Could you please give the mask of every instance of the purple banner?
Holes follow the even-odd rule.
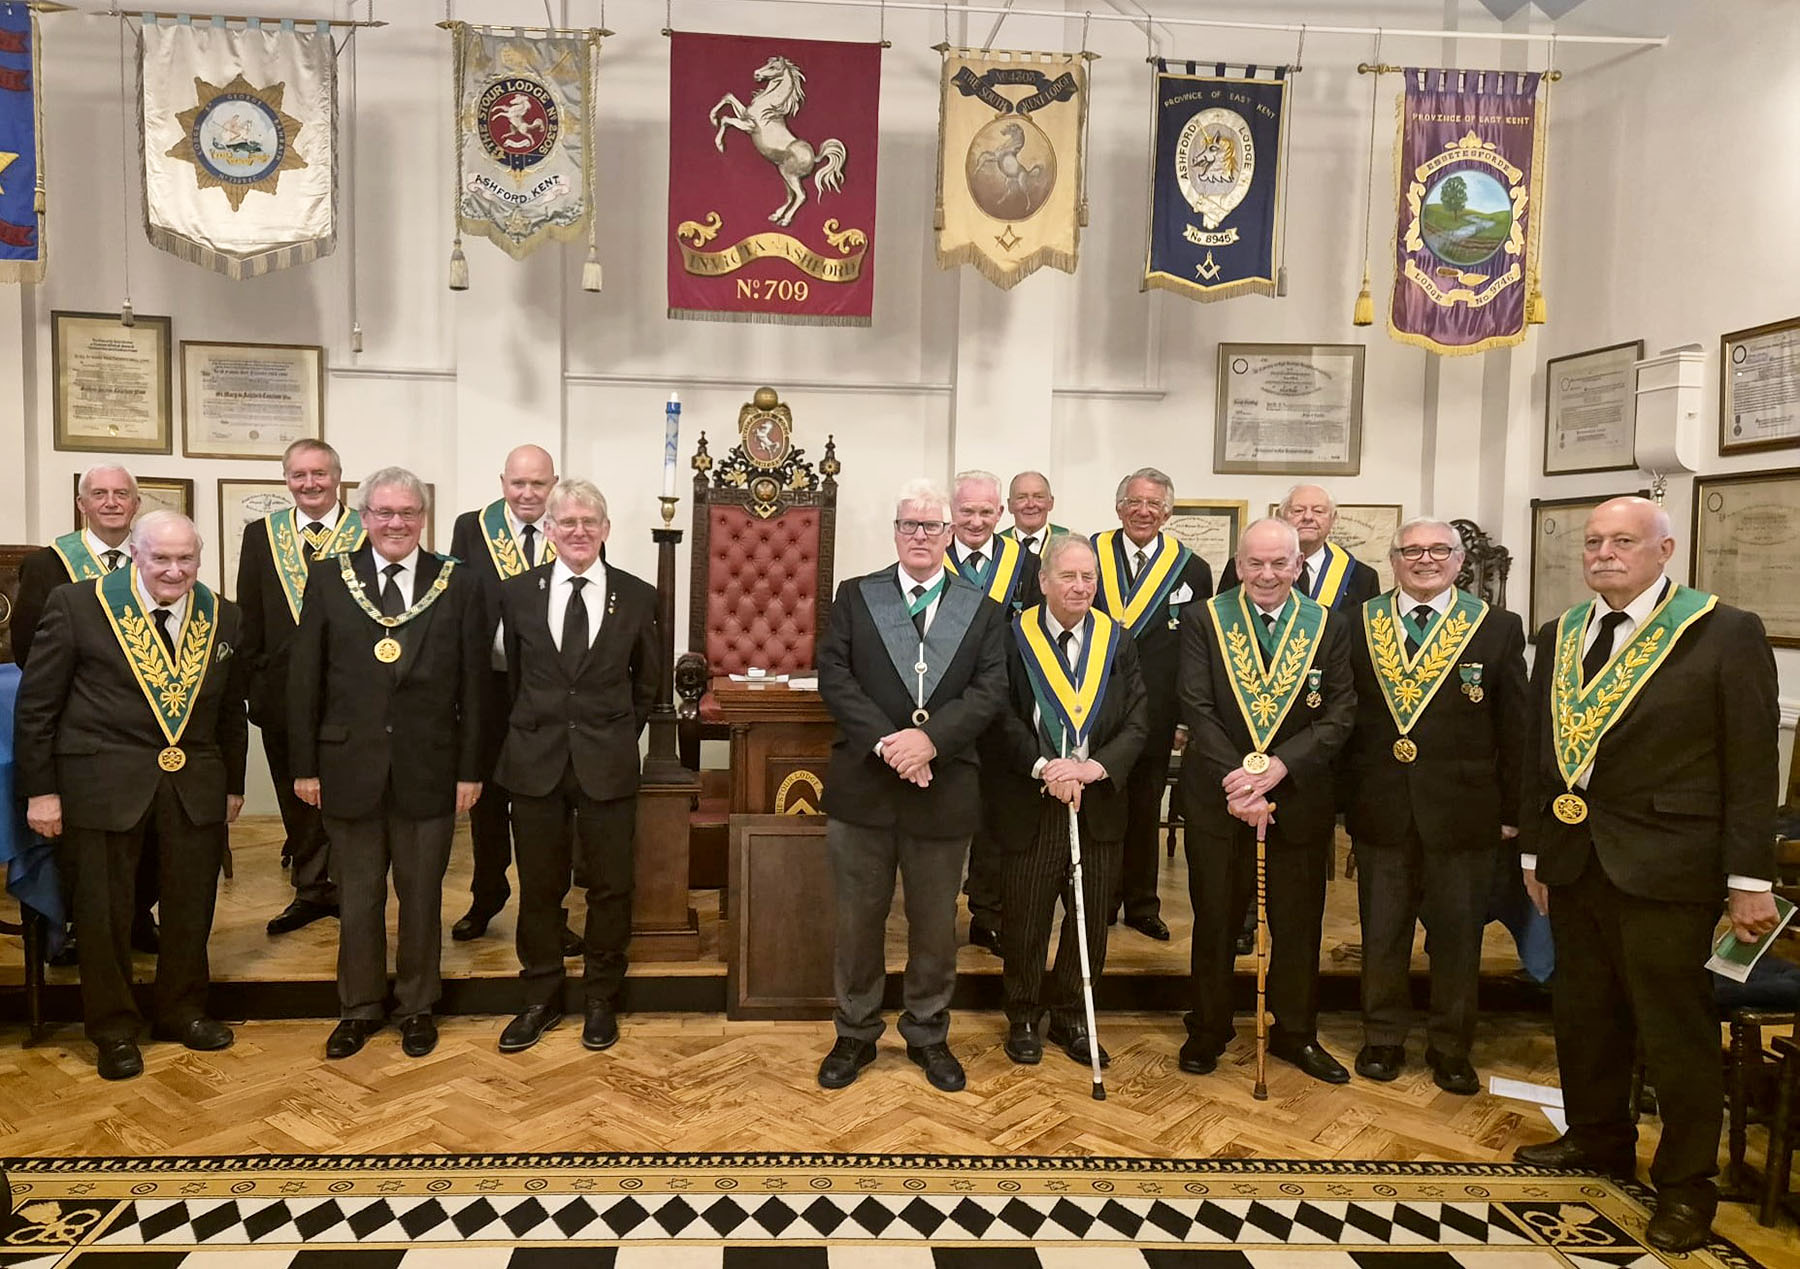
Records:
[[[1538,225],[1545,134],[1538,73],[1408,68],[1399,125],[1396,266],[1389,327],[1394,338],[1446,354],[1471,353],[1522,342],[1529,314],[1528,298],[1538,286]]]

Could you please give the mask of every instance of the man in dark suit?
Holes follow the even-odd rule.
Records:
[[[1329,539],[1339,515],[1331,495],[1318,485],[1299,485],[1291,488],[1279,505],[1276,515],[1296,528],[1303,562],[1295,588],[1331,611],[1354,615],[1361,605],[1381,592],[1378,572]],[[1220,583],[1221,592],[1239,583],[1234,561],[1228,562]]]
[[[1091,610],[1098,583],[1094,553],[1085,538],[1054,535],[1044,547],[1039,575],[1045,600],[1015,617],[1007,650],[1009,702],[993,724],[1000,740],[984,748],[984,778],[990,763],[1003,860],[1005,1006],[1009,1023],[1005,1052],[1021,1065],[1039,1062],[1045,1038],[1085,1067],[1098,1040],[1088,1034],[1081,993],[1081,972],[1071,874],[1070,809],[1079,814],[1083,901],[1090,973],[1096,982],[1104,967],[1108,929],[1102,915],[1116,885],[1126,821],[1126,791],[1112,773],[1129,771],[1144,740],[1147,706],[1134,643],[1112,619]],[[1056,905],[1061,899],[1065,913],[1048,991],[1043,988],[1044,968]],[[1037,1030],[1046,1007],[1051,1018],[1047,1032]],[[1102,1066],[1109,1060],[1103,1048],[1097,1050]]]
[[[172,511],[146,514],[130,537],[133,567],[51,592],[17,699],[14,748],[18,790],[28,798],[27,823],[44,837],[62,837],[62,853],[74,860],[84,1022],[103,1079],[127,1079],[143,1070],[136,1039],[142,1022],[131,989],[129,937],[138,854],[145,832],[154,823],[161,851],[162,946],[155,980],[152,1036],[206,1052],[227,1047],[233,1033],[206,1014],[209,969],[206,950],[226,829],[242,806],[247,742],[241,660],[233,655],[243,625],[238,610],[196,581],[203,547],[191,520]]]
[[[1518,791],[1527,699],[1523,628],[1519,618],[1453,586],[1465,554],[1457,531],[1445,522],[1420,517],[1400,526],[1389,554],[1399,586],[1348,615],[1357,703],[1355,730],[1346,753],[1347,822],[1356,850],[1363,949],[1362,986],[1365,1044],[1356,1060],[1357,1074],[1384,1082],[1396,1078],[1405,1065],[1405,1041],[1412,1014],[1410,972],[1415,925],[1422,916],[1428,933],[1431,991],[1426,1060],[1439,1087],[1462,1096],[1477,1093],[1480,1084],[1469,1057],[1476,1021],[1481,946],[1495,852],[1501,837],[1517,837]]]
[[[1658,1099],[1663,1131],[1649,1172],[1658,1197],[1646,1239],[1661,1252],[1688,1251],[1706,1241],[1717,1200],[1714,1181],[1723,1102],[1719,1032],[1705,962],[1722,903],[1738,939],[1755,943],[1778,924],[1772,893],[1778,725],[1777,673],[1762,623],[1755,615],[1671,582],[1663,572],[1674,548],[1667,512],[1644,498],[1617,498],[1599,505],[1586,522],[1582,560],[1587,584],[1596,594],[1538,631],[1521,802],[1521,861],[1528,890],[1550,919],[1558,954],[1552,1002],[1567,1132],[1555,1141],[1519,1148],[1518,1160],[1550,1167],[1589,1167],[1634,1175],[1636,1127],[1628,1093],[1635,1059],[1641,1054]]]
[[[309,438],[293,442],[283,455],[283,478],[295,503],[245,526],[239,560],[236,596],[245,613],[245,657],[250,669],[249,717],[259,727],[285,833],[282,855],[289,865],[294,896],[284,909],[266,923],[267,934],[282,935],[338,913],[338,893],[330,871],[329,845],[320,812],[296,796],[289,752],[287,687],[290,649],[300,619],[310,563],[356,550],[367,540],[358,514],[340,503],[341,462],[334,448],[320,440]]]
[[[1128,630],[1134,639],[1148,700],[1148,727],[1143,749],[1126,778],[1128,817],[1125,833],[1121,888],[1108,908],[1109,914],[1122,905],[1126,925],[1160,942],[1170,939],[1168,927],[1161,917],[1158,890],[1162,811],[1178,715],[1176,689],[1183,620],[1213,593],[1210,565],[1163,528],[1173,510],[1174,488],[1170,476],[1147,466],[1122,479],[1114,497],[1122,528],[1095,535],[1100,588],[1096,606]]]
[[[944,557],[944,566],[1005,607],[1009,616],[1041,600],[1035,557],[1017,542],[994,532],[1002,509],[997,475],[979,469],[957,473],[952,488],[953,537]],[[985,824],[972,835],[965,888],[970,914],[969,943],[1001,954],[1001,867],[998,844],[991,828]],[[987,781],[994,764],[983,761],[984,802],[989,802]]]
[[[554,459],[546,450],[528,443],[508,452],[500,477],[501,498],[457,516],[449,552],[479,581],[493,636],[490,673],[485,680],[483,754],[484,795],[469,812],[473,860],[470,908],[452,927],[451,937],[459,942],[480,938],[511,895],[506,871],[514,856],[508,794],[491,779],[506,735],[510,700],[505,652],[498,629],[501,583],[556,558],[544,518],[546,501],[556,482]],[[579,954],[579,941],[570,933],[564,955]]]
[[[656,588],[598,559],[610,527],[605,498],[588,480],[563,480],[550,493],[544,518],[556,550],[555,561],[501,584],[501,613],[513,708],[494,778],[512,800],[521,896],[516,942],[528,1007],[504,1029],[498,1045],[503,1053],[529,1048],[562,1017],[565,918],[561,905],[570,885],[572,865],[586,891],[583,1046],[598,1052],[619,1039],[616,1008],[627,965],[634,869],[635,810],[639,778],[638,740],[655,700],[659,663]]]
[[[357,491],[369,543],[356,551],[312,563],[301,622],[292,645],[289,685],[290,752],[297,796],[322,811],[341,899],[337,977],[342,1017],[326,1042],[327,1058],[350,1057],[382,1026],[387,989],[385,912],[390,864],[399,903],[396,997],[404,1053],[417,1057],[430,1053],[437,1040],[431,1009],[440,994],[441,901],[456,816],[479,797],[480,701],[490,654],[479,589],[454,562],[418,545],[428,510],[424,486],[411,472],[390,466],[371,475]]]
[[[127,539],[142,502],[133,473],[116,464],[100,463],[84,471],[77,484],[76,509],[83,528],[56,538],[50,545],[28,554],[21,562],[10,627],[14,662],[22,669],[26,666],[37,626],[53,589],[77,581],[89,581],[128,564]],[[158,898],[159,858],[153,825],[141,843],[136,889],[137,908],[132,917],[131,947],[154,955],[159,947],[155,922],[151,910]],[[57,878],[64,895],[65,911],[74,912],[73,858],[65,860]],[[51,963],[64,966],[78,963],[78,947],[71,935]]]
[[[956,957],[956,901],[971,835],[982,821],[977,740],[1006,702],[1004,635],[1008,611],[944,567],[943,553],[951,538],[950,498],[927,481],[907,484],[897,501],[894,537],[898,564],[840,584],[818,656],[820,694],[837,724],[823,798],[836,896],[836,1042],[818,1069],[823,1088],[847,1087],[876,1055],[885,978],[885,929],[898,870],[904,882],[909,944],[901,1029],[909,1057],[941,1092],[963,1089],[966,1075],[947,1042]]]
[[[1256,826],[1267,827],[1267,917],[1274,945],[1268,978],[1268,1004],[1275,1018],[1268,1052],[1331,1084],[1348,1082],[1348,1072],[1316,1041],[1317,985],[1323,907],[1335,826],[1334,763],[1349,737],[1357,710],[1347,624],[1292,588],[1300,564],[1297,536],[1285,521],[1266,519],[1252,524],[1240,538],[1235,562],[1244,584],[1219,595],[1184,624],[1178,691],[1182,718],[1189,732],[1180,781],[1194,925],[1192,943],[1193,1005],[1178,1063],[1184,1072],[1208,1074],[1232,1037],[1233,945],[1247,898],[1254,895]]]

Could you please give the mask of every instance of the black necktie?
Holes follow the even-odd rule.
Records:
[[[527,523],[522,526],[521,530],[523,541],[523,552],[527,568],[535,567],[536,559],[535,537],[538,531],[535,524]]]
[[[1147,556],[1145,550],[1139,549],[1134,553],[1134,561],[1130,579],[1134,584],[1144,571],[1147,563]]]
[[[107,572],[115,571],[121,566],[124,557],[122,551],[116,548],[104,552],[105,567]]]
[[[918,608],[911,616],[921,641],[925,639],[927,624],[927,615],[929,604]],[[921,584],[916,584],[910,592],[913,603],[917,605],[926,593],[926,588]]]
[[[561,653],[565,666],[572,677],[578,673],[589,645],[589,628],[587,607],[582,592],[589,580],[582,577],[570,577],[571,592],[564,615],[561,646]]]
[[[1266,612],[1259,612],[1259,616],[1266,632],[1273,638],[1275,632],[1276,618]],[[1266,667],[1269,663],[1271,658],[1270,647],[1259,640],[1259,647],[1262,653],[1262,659]]]
[[[1057,636],[1057,642],[1064,662],[1073,672],[1075,661],[1075,652],[1073,646],[1073,635],[1071,631],[1066,630]]]
[[[1034,555],[1038,553],[1040,544],[1036,535],[1020,538],[1020,542],[1023,547]]]
[[[1421,604],[1414,607],[1410,612],[1411,626],[1406,639],[1407,656],[1414,656],[1418,653],[1424,633],[1430,621],[1433,611],[1429,605]]]
[[[1298,587],[1302,594],[1312,598],[1312,578],[1309,562],[1303,562],[1298,582]]]
[[[175,665],[176,659],[174,640],[167,624],[172,615],[170,609],[159,607],[153,610],[152,615],[156,625],[158,635],[167,652],[171,666]]]
[[[302,535],[302,549],[304,558],[309,561],[314,558],[326,539],[327,532],[322,522],[314,520],[308,524]]]
[[[383,568],[384,580],[380,594],[380,608],[383,616],[396,617],[404,612],[406,606],[396,580],[396,575],[405,567],[399,563],[388,563]]]
[[[985,560],[984,553],[978,550],[970,553],[965,564],[972,574],[977,577],[981,575]]]
[[[1599,633],[1584,655],[1582,663],[1582,682],[1584,687],[1601,671],[1611,656],[1617,629],[1627,618],[1627,614],[1621,611],[1608,611],[1602,616]]]

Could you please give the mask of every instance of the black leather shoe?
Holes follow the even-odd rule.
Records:
[[[1043,1043],[1034,1022],[1028,1019],[1016,1019],[1011,1021],[1003,1047],[1006,1054],[1015,1064],[1034,1065],[1040,1063],[1043,1053]]]
[[[1434,1081],[1440,1089],[1457,1095],[1468,1096],[1477,1093],[1480,1088],[1479,1077],[1466,1056],[1450,1057],[1428,1047],[1426,1054],[1426,1061],[1433,1074]]]
[[[876,1046],[873,1042],[840,1036],[818,1067],[817,1080],[821,1087],[834,1090],[846,1087],[855,1081],[861,1069],[875,1061],[877,1054]]]
[[[134,921],[130,935],[130,947],[134,951],[150,955],[158,955],[160,950],[160,941],[159,932],[156,922],[146,914],[140,914],[140,918]]]
[[[70,929],[65,935],[62,947],[53,955],[47,958],[46,964],[51,967],[63,968],[76,966],[79,961],[79,951],[75,934]]]
[[[472,908],[452,925],[451,936],[454,941],[470,941],[481,937],[486,931],[491,920],[496,913],[484,913]]]
[[[1178,1056],[1178,1065],[1180,1070],[1186,1073],[1200,1075],[1210,1074],[1216,1069],[1218,1056],[1212,1045],[1204,1041],[1200,1037],[1190,1035],[1180,1048]]]
[[[101,1078],[114,1081],[132,1078],[142,1073],[143,1065],[140,1051],[135,1041],[128,1040],[105,1040],[97,1042],[97,1070]]]
[[[1271,1036],[1268,1049],[1270,1055],[1292,1064],[1313,1078],[1331,1084],[1344,1084],[1349,1082],[1349,1072],[1314,1040],[1299,1042],[1290,1038]]]
[[[561,1011],[551,1005],[533,1005],[515,1017],[503,1030],[498,1043],[499,1051],[503,1053],[519,1052],[534,1046],[546,1031],[556,1026],[563,1018]]]
[[[1158,941],[1169,941],[1171,935],[1167,925],[1157,914],[1139,917],[1127,917],[1124,922],[1126,926]]]
[[[292,932],[327,917],[336,918],[339,914],[339,906],[322,904],[309,900],[295,899],[279,914],[266,923],[266,933],[272,936]]]
[[[560,951],[564,959],[584,956],[585,950],[583,938],[565,925],[562,935]]]
[[[1704,1204],[1687,1198],[1659,1196],[1654,1214],[1648,1224],[1645,1240],[1659,1251],[1675,1253],[1694,1250],[1709,1241],[1715,1204]]]
[[[438,1033],[431,1013],[425,1012],[409,1016],[401,1022],[401,1048],[407,1056],[417,1058],[430,1054],[436,1046]]]
[[[361,1050],[369,1037],[381,1029],[383,1022],[378,1019],[350,1018],[338,1022],[328,1037],[325,1052],[328,1059],[341,1059],[350,1057]]]
[[[951,1052],[946,1043],[941,1042],[919,1046],[907,1045],[907,1057],[923,1069],[928,1082],[939,1091],[948,1092],[962,1091],[966,1085],[966,1076],[960,1063]]]
[[[152,1038],[159,1041],[172,1041],[180,1043],[189,1050],[202,1052],[223,1050],[233,1043],[234,1035],[229,1027],[213,1019],[202,1016],[183,1024],[166,1027],[152,1027]]]
[[[1368,1079],[1384,1082],[1394,1081],[1405,1067],[1405,1046],[1397,1045],[1365,1045],[1359,1052],[1355,1060],[1355,1070],[1358,1075]]]
[[[1634,1149],[1597,1151],[1581,1146],[1566,1134],[1551,1141],[1520,1146],[1514,1152],[1514,1161],[1557,1170],[1594,1170],[1620,1179],[1633,1180],[1637,1169]]]
[[[1091,1038],[1084,1023],[1078,1023],[1065,1027],[1052,1023],[1046,1032],[1045,1038],[1049,1043],[1060,1046],[1070,1059],[1084,1066],[1091,1066],[1090,1042]],[[1104,1068],[1110,1065],[1110,1057],[1102,1045],[1098,1047],[1099,1065]]]
[[[1240,957],[1249,956],[1255,954],[1255,934],[1252,932],[1240,933],[1235,940],[1234,949],[1235,956]]]
[[[970,945],[983,948],[997,956],[1003,956],[999,933],[995,928],[971,922],[968,940]]]
[[[586,1006],[581,1040],[584,1047],[593,1051],[602,1051],[616,1045],[620,1034],[615,1011],[609,1002],[593,1002]]]

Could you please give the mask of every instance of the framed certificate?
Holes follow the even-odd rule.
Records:
[[[1337,519],[1328,540],[1348,551],[1358,560],[1367,564],[1377,572],[1383,590],[1391,589],[1395,583],[1389,556],[1389,546],[1403,519],[1403,504],[1336,504]],[[1278,518],[1280,503],[1270,503],[1268,516]]]
[[[1587,516],[1602,503],[1625,493],[1575,498],[1532,500],[1532,524],[1529,620],[1533,629],[1593,594],[1586,584],[1583,567],[1583,543]],[[1648,497],[1649,490],[1636,490],[1637,496]]]
[[[156,510],[172,510],[193,519],[195,491],[194,481],[188,478],[138,477],[137,482],[140,495],[140,515]],[[80,492],[80,472],[72,475],[72,497],[78,497]],[[85,528],[85,518],[77,508],[74,515],[74,529],[79,530]]]
[[[1361,345],[1253,344],[1219,344],[1213,468],[1216,473],[1322,475],[1357,475],[1360,468],[1365,347]]]
[[[315,346],[182,341],[183,453],[189,457],[236,459],[278,459],[293,440],[321,438],[325,367],[323,347]]]
[[[171,318],[138,314],[132,326],[122,325],[118,314],[58,311],[52,313],[53,441],[56,450],[116,453],[172,453],[172,399],[170,358]]]
[[[1714,593],[1725,602],[1756,612],[1762,619],[1772,645],[1800,648],[1800,579],[1793,564],[1800,547],[1800,468],[1746,474],[1697,478],[1695,484],[1690,576],[1696,588]]]
[[[219,534],[214,553],[220,564],[220,592],[234,598],[244,530],[247,525],[272,513],[293,506],[293,500],[283,480],[243,480],[220,478],[218,484]]]
[[[1177,500],[1165,528],[1209,564],[1215,583],[1221,576],[1226,563],[1234,558],[1237,542],[1248,520],[1248,503],[1244,500]]]
[[[1544,475],[1554,475],[1636,469],[1635,442],[1635,364],[1643,358],[1644,343],[1640,340],[1550,359],[1546,364],[1546,386]]]
[[[1721,394],[1719,451],[1721,455],[1800,446],[1800,317],[1723,335],[1721,354]]]

